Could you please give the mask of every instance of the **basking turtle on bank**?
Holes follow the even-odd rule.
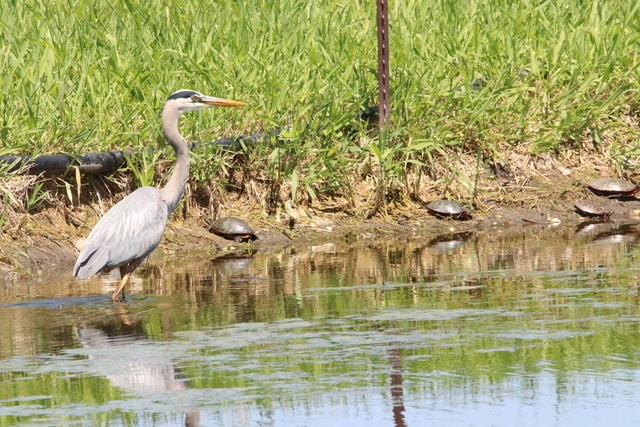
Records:
[[[449,217],[460,220],[467,220],[473,217],[461,206],[457,203],[449,200],[438,200],[427,204],[427,210],[434,215],[439,218]]]
[[[605,178],[598,178],[590,182],[588,186],[591,191],[598,195],[617,197],[631,197],[638,192],[638,187],[636,184],[616,178],[603,177]]]
[[[579,200],[575,202],[574,206],[577,212],[583,216],[599,218],[602,221],[608,221],[613,212],[609,210],[601,204],[593,200]]]
[[[209,231],[219,236],[229,240],[232,240],[238,243],[255,240],[258,239],[253,229],[242,219],[235,217],[223,217],[210,224],[207,228]]]

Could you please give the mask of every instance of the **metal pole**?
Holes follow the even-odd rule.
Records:
[[[389,82],[389,54],[388,31],[388,0],[377,0],[377,23],[378,45],[378,78],[379,100],[378,115],[379,119],[378,150],[381,156],[378,160],[379,164],[376,188],[376,194],[374,207],[368,215],[369,218],[376,214],[384,205],[386,189],[386,171],[384,157],[382,154],[386,152],[386,138],[390,105]]]
[[[378,44],[378,74],[379,96],[379,126],[381,130],[387,125],[390,107],[389,92],[389,54],[388,31],[388,0],[377,0],[377,22]]]

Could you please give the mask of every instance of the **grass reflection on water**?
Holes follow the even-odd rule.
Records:
[[[496,423],[515,420],[507,415],[515,407],[521,414],[536,410],[527,426],[554,418],[549,413],[569,413],[597,399],[600,413],[615,412],[640,395],[637,379],[640,346],[637,273],[634,265],[637,249],[630,244],[602,248],[583,240],[559,241],[556,236],[521,236],[525,244],[509,245],[498,236],[479,236],[443,252],[413,241],[397,244],[359,246],[325,245],[321,252],[313,248],[254,257],[231,265],[200,260],[164,268],[153,286],[163,285],[162,296],[131,295],[129,304],[115,306],[102,300],[89,304],[81,297],[58,308],[47,299],[0,306],[0,316],[13,326],[0,332],[2,343],[28,342],[26,333],[40,337],[38,346],[2,345],[0,367],[0,425],[71,421],[56,412],[80,407],[75,419],[94,423],[143,424],[160,419],[169,424],[198,419],[206,426],[234,420],[243,412],[249,426],[259,422],[283,426],[291,416],[319,426],[322,414],[331,413],[334,421],[381,420],[379,425],[416,425],[427,414],[437,426],[455,420],[473,426],[475,412],[484,412]]]

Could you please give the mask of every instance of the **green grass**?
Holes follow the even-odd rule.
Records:
[[[280,127],[291,129],[284,138],[263,143],[250,152],[244,165],[279,191],[276,204],[284,198],[315,198],[332,193],[353,200],[350,184],[372,177],[387,189],[413,192],[410,176],[419,174],[450,153],[480,153],[482,161],[502,162],[508,149],[535,153],[594,148],[621,171],[637,167],[634,158],[640,149],[640,93],[640,3],[634,0],[615,0],[586,3],[577,0],[532,2],[499,0],[470,0],[466,2],[408,0],[391,2],[390,25],[392,128],[385,143],[369,138],[363,128],[355,135],[343,131],[360,107],[377,103],[375,2],[267,0],[248,2],[156,1],[89,2],[85,0],[19,2],[0,0],[0,68],[2,72],[0,99],[0,151],[33,154],[61,152],[76,153],[163,145],[158,113],[167,95],[180,88],[191,88],[210,94],[249,102],[249,107],[194,114],[182,120],[182,132],[193,140],[206,141]],[[206,185],[216,179],[238,186],[229,176],[229,168],[244,166],[215,151],[210,156],[194,156],[194,181]],[[471,82],[480,77],[488,84],[476,91]],[[518,75],[523,68],[531,71],[525,77]],[[323,124],[306,130],[306,123]]]

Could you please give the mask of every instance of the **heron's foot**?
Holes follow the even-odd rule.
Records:
[[[122,303],[126,302],[126,300],[124,292],[117,292],[112,295],[112,301],[114,302],[118,302]]]

